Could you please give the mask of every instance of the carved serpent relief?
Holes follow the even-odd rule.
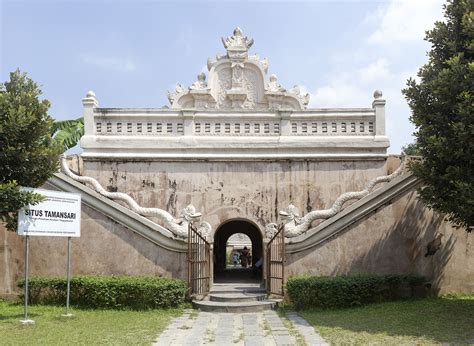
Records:
[[[404,158],[399,167],[392,174],[375,178],[368,183],[363,190],[355,192],[347,192],[338,197],[330,209],[311,211],[303,217],[300,217],[300,213],[297,207],[291,204],[284,210],[279,212],[284,218],[284,232],[286,238],[295,237],[308,231],[311,226],[312,222],[318,219],[327,219],[333,217],[342,210],[345,203],[351,200],[360,200],[374,190],[375,186],[380,183],[389,182],[394,178],[398,176],[402,173],[404,166]],[[270,234],[275,228],[270,223],[267,227],[267,232]]]
[[[172,215],[164,210],[156,208],[146,208],[142,207],[131,197],[125,193],[115,192],[110,192],[104,189],[98,181],[92,177],[76,175],[70,170],[64,155],[61,155],[60,161],[62,171],[69,177],[78,182],[91,185],[96,192],[108,198],[115,200],[119,200],[127,204],[132,211],[143,216],[158,217],[164,224],[167,229],[175,236],[179,238],[187,238],[188,234],[188,228],[189,224],[200,217],[202,213],[196,212],[195,207],[191,204],[182,209],[179,218],[175,219]],[[206,222],[201,222],[198,230],[204,237],[208,236],[211,230],[210,224]]]

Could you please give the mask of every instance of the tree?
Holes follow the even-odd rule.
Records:
[[[5,222],[9,230],[15,230],[17,213],[20,208],[30,204],[34,205],[43,199],[41,195],[19,190],[20,186],[31,187],[39,187],[58,169],[59,161],[59,155],[62,150],[61,144],[54,141],[51,135],[53,120],[47,112],[51,104],[46,100],[38,100],[41,92],[37,84],[25,74],[18,70],[10,74],[10,81],[0,84],[0,221]]]
[[[415,142],[407,144],[408,145],[402,146],[401,151],[402,155],[413,156],[419,156],[420,154],[420,153],[417,142],[415,140]]]
[[[474,224],[474,168],[473,164],[474,154],[473,148],[474,122],[474,60],[474,17],[473,2],[469,0],[450,0],[444,7],[445,22],[436,22],[433,30],[427,32],[425,40],[431,43],[432,47],[428,54],[429,60],[418,72],[419,82],[413,79],[407,80],[407,87],[403,92],[412,111],[411,120],[416,127],[415,135],[418,148],[423,160],[419,162],[413,162],[410,167],[414,174],[422,180],[423,186],[419,191],[421,200],[429,207],[446,214],[448,219],[457,227],[461,227],[470,232]]]

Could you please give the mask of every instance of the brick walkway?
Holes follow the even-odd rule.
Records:
[[[289,313],[286,322],[273,311],[268,311],[253,313],[221,313],[199,312],[195,310],[185,310],[183,315],[173,320],[166,330],[161,334],[153,345],[246,345],[256,345],[260,346],[281,345],[328,345],[305,320],[295,313]]]

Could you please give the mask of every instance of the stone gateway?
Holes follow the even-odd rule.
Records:
[[[145,108],[137,109],[100,107],[97,96],[90,90],[82,101],[84,108],[85,134],[81,140],[82,154],[62,158],[62,170],[47,182],[43,188],[82,194],[82,237],[74,241],[73,274],[105,274],[158,275],[187,278],[189,273],[190,224],[209,245],[209,250],[198,254],[209,259],[209,282],[241,280],[244,269],[248,269],[249,281],[269,284],[270,262],[281,263],[277,277],[283,282],[290,276],[303,274],[330,275],[365,272],[376,273],[409,273],[425,275],[436,292],[474,291],[474,282],[464,278],[474,276],[473,244],[471,239],[445,222],[443,216],[429,210],[416,199],[416,189],[420,183],[407,169],[400,157],[387,155],[389,140],[385,132],[385,103],[382,92],[375,90],[372,104],[365,108],[308,108],[309,97],[297,86],[283,87],[275,74],[267,76],[269,61],[248,53],[254,42],[237,27],[231,36],[222,39],[225,53],[207,61],[208,74],[201,73],[190,87],[179,85],[167,94],[171,105],[158,109]],[[21,238],[0,228],[0,294],[12,294],[22,273],[23,246]],[[38,237],[31,241],[32,262],[30,266],[32,275],[61,275],[64,254],[56,239]],[[231,252],[242,253],[243,245],[249,249],[250,268],[232,269]],[[427,247],[440,234],[444,235],[438,250],[433,256],[424,257]],[[268,249],[280,233],[284,252]],[[264,262],[261,270],[253,270],[260,259]],[[247,244],[228,241],[246,238]]]

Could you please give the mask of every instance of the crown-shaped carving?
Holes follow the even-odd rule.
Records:
[[[248,51],[255,41],[244,35],[241,29],[238,27],[233,30],[233,35],[222,39],[223,44],[227,51],[227,55],[218,55],[215,59],[209,58],[207,65],[209,71],[208,82],[204,73],[199,74],[196,81],[189,88],[185,88],[178,84],[175,91],[167,93],[172,108],[218,109],[270,110],[288,109],[299,110],[307,108],[309,100],[309,94],[301,95],[299,87],[295,86],[288,91],[278,83],[277,76],[273,74],[266,80],[268,65],[268,59],[261,60],[257,54],[249,56]]]
[[[239,51],[248,51],[251,46],[253,45],[254,41],[253,39],[248,39],[247,36],[244,36],[242,30],[238,27],[236,27],[233,32],[233,36],[230,36],[224,39],[223,37],[221,38],[224,46],[228,51],[236,50]]]

